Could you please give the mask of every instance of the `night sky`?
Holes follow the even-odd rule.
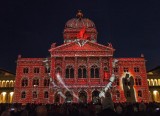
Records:
[[[55,42],[60,46],[63,42],[63,36],[62,34],[65,24],[69,19],[74,18],[78,10],[81,9],[83,13],[85,18],[89,18],[95,23],[98,33],[98,43],[106,45],[110,41],[116,50],[114,56],[115,57],[140,57],[141,53],[143,53],[147,62],[146,61],[147,70],[154,68],[160,64],[160,0],[49,0],[3,0],[0,4],[0,64],[0,68],[8,70],[15,73],[16,67],[16,62],[18,54],[20,54],[24,57],[47,57],[50,55],[48,50],[53,42]]]

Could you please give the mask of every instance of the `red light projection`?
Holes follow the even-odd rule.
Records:
[[[106,45],[102,45],[97,43],[97,31],[95,25],[92,21],[87,18],[79,17],[81,18],[74,18],[70,20],[66,23],[63,35],[64,39],[64,44],[57,46],[54,44],[51,45],[50,54],[50,58],[48,58],[48,65],[50,71],[46,73],[45,68],[46,68],[44,62],[45,58],[26,58],[18,57],[17,62],[16,77],[13,101],[17,103],[53,103],[76,102],[92,102],[97,101],[99,92],[102,91],[106,84],[108,84],[110,76],[111,76],[113,67],[112,66],[112,62],[115,58],[114,59],[114,52],[115,50],[111,44]],[[116,58],[118,60],[117,69],[114,73],[116,77],[116,81],[115,84],[116,86],[112,92],[112,98],[114,102],[133,102],[132,97],[133,88],[134,90],[135,101],[139,102],[143,101],[148,102],[149,100],[149,94],[147,82],[147,77],[144,57],[140,57],[138,58]],[[124,82],[132,76],[132,82],[132,86],[126,85],[126,90],[124,90]],[[22,86],[22,81],[20,81],[24,79],[28,80],[28,86]],[[43,84],[46,79],[50,79],[50,85]],[[38,85],[36,86],[33,85],[33,79],[37,80]],[[23,69],[28,67],[28,72],[24,74]],[[56,74],[57,74],[59,71],[60,75],[59,79],[56,78]],[[82,45],[80,46],[76,40],[79,39]],[[39,72],[34,72],[35,67],[39,69]],[[36,98],[33,98],[33,93],[37,93]],[[132,91],[127,92],[129,87],[130,87]],[[44,97],[46,92],[49,97]],[[23,93],[25,93],[25,97],[21,97]],[[125,75],[127,71],[130,75]],[[63,94],[63,98],[60,94],[59,93]],[[78,100],[82,98],[85,100]],[[134,69],[136,66],[138,69]],[[141,84],[139,81],[141,78]],[[58,86],[56,90],[56,86]],[[82,43],[85,42],[85,44]]]

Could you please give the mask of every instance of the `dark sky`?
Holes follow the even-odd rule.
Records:
[[[0,4],[0,64],[0,68],[15,72],[16,68],[16,60],[19,53],[24,57],[45,57],[49,56],[48,50],[53,42],[56,42],[60,46],[63,42],[63,37],[62,33],[66,22],[70,19],[75,17],[77,10],[81,9],[85,17],[91,19],[95,23],[98,33],[98,43],[106,45],[109,42],[111,42],[116,50],[114,57],[140,57],[140,54],[143,53],[146,60],[147,70],[151,69],[159,65],[160,65],[160,1],[158,0],[49,0],[3,0]]]

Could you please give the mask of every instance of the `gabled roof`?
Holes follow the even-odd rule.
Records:
[[[8,73],[12,75],[16,75],[15,74],[7,70],[0,68],[0,73]]]
[[[15,78],[15,74],[11,72],[4,69],[1,69],[0,67],[0,80],[14,80]]]
[[[160,76],[160,66],[158,66],[154,68],[146,72],[149,72],[147,73],[159,74]]]
[[[114,49],[110,46],[111,47],[107,46],[106,46],[96,43],[94,43],[90,41],[80,41],[82,40],[78,41],[67,43],[57,47],[52,48],[48,51],[108,51],[113,50],[114,52]]]

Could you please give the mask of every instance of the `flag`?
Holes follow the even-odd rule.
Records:
[[[109,73],[105,71],[104,72],[104,78],[106,81],[109,77]]]
[[[85,26],[81,29],[80,30],[80,31],[78,35],[78,38],[83,39],[84,38],[84,34],[86,29]]]

